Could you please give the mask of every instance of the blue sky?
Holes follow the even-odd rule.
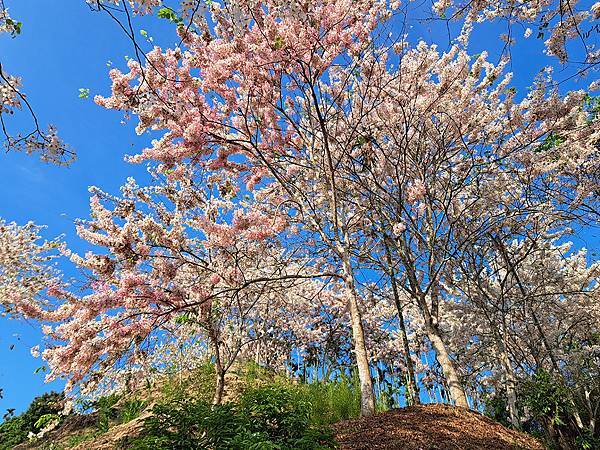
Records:
[[[30,220],[47,225],[45,235],[50,237],[62,234],[75,250],[82,250],[82,243],[74,232],[73,220],[88,215],[88,186],[95,185],[115,193],[128,175],[142,172],[143,168],[131,166],[123,161],[123,155],[141,147],[145,139],[138,138],[129,126],[122,126],[120,114],[97,107],[91,99],[83,100],[78,98],[80,87],[89,88],[92,93],[108,93],[107,60],[122,65],[131,48],[114,22],[105,15],[91,12],[83,1],[62,1],[21,0],[7,4],[13,17],[23,21],[23,34],[15,39],[0,37],[0,60],[8,73],[21,75],[24,89],[42,124],[52,123],[58,127],[60,135],[77,151],[78,159],[71,167],[64,168],[42,163],[37,158],[15,153],[3,154],[0,163],[0,217],[23,223]],[[25,408],[33,397],[49,389],[61,389],[62,383],[44,384],[44,373],[34,374],[34,370],[42,364],[41,360],[32,358],[28,350],[38,343],[41,335],[35,325],[0,319],[0,387],[4,389],[4,399],[0,399],[0,415],[7,407]],[[15,129],[30,129],[31,124],[26,114],[19,114],[11,123]]]
[[[60,136],[77,151],[78,159],[69,169],[42,163],[36,158],[14,153],[0,155],[0,217],[20,223],[30,220],[47,225],[44,236],[51,237],[63,234],[72,249],[85,252],[85,244],[75,235],[73,221],[88,216],[88,186],[95,185],[109,192],[116,192],[128,176],[144,174],[144,168],[125,163],[122,155],[134,153],[148,143],[149,136],[136,137],[131,123],[123,125],[121,114],[98,107],[91,99],[94,94],[107,94],[109,89],[107,61],[112,61],[113,66],[124,67],[125,56],[133,53],[132,46],[115,23],[105,14],[92,12],[83,0],[4,0],[14,18],[23,21],[23,33],[18,38],[0,37],[0,59],[7,73],[19,75],[23,78],[24,89],[42,124],[52,123],[57,126]],[[62,383],[43,384],[44,374],[33,373],[43,362],[30,356],[30,348],[39,343],[41,335],[35,325],[0,318],[0,386],[4,391],[4,398],[0,400],[0,417],[6,408],[24,409],[35,396],[51,389],[61,389]],[[516,33],[520,43],[514,48],[512,65],[516,75],[513,85],[524,93],[533,75],[544,65],[553,61],[542,55],[543,43],[530,39],[524,45],[521,30]],[[137,19],[135,23],[137,30],[144,29],[164,47],[179,41],[166,22],[148,18]],[[498,48],[499,26],[493,25],[476,32],[471,48],[474,54],[491,46]],[[429,42],[438,41],[445,48],[444,30],[415,23],[409,34],[409,40],[414,43],[420,36]],[[25,113],[11,118],[12,129],[29,130],[32,124]],[[599,232],[588,230],[583,234],[581,244],[591,248],[598,244]],[[563,85],[564,89],[583,88],[588,84],[573,81]],[[88,88],[92,92],[89,100],[79,99],[79,88]]]

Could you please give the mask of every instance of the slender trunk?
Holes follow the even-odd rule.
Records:
[[[439,329],[434,321],[430,310],[428,306],[424,295],[422,294],[415,297],[421,311],[425,324],[426,333],[436,353],[436,358],[442,369],[444,377],[446,381],[450,395],[456,406],[469,408],[465,392],[460,382],[456,368],[454,363],[450,357],[446,345],[441,336]]]
[[[215,405],[221,404],[224,390],[225,380],[225,371],[221,357],[218,339],[215,331],[211,329],[210,336],[210,340],[212,344],[213,348],[215,361],[214,365],[215,373],[215,388],[213,396],[212,403]]]
[[[222,402],[225,384],[225,371],[221,368],[216,365],[215,368],[215,389],[212,402],[214,405],[218,405]]]
[[[388,274],[390,278],[395,304],[398,314],[399,322],[399,326],[402,338],[404,350],[404,354],[406,361],[408,375],[407,379],[408,389],[408,397],[411,405],[418,405],[421,403],[416,380],[414,365],[410,355],[410,350],[406,328],[403,315],[403,309],[400,298],[399,291],[397,284],[396,275],[392,263],[391,253],[387,241],[384,241],[388,270]]]
[[[429,322],[426,326],[426,329],[428,337],[431,342],[436,353],[436,357],[443,371],[450,394],[450,395],[456,406],[467,408],[469,408],[464,389],[461,385],[454,363],[450,357],[445,344],[436,326],[435,326]]]
[[[517,405],[516,391],[515,386],[516,383],[514,375],[511,370],[506,370],[505,374],[506,384],[506,388],[508,407],[509,416],[511,424],[516,428],[520,428],[520,422],[518,414]],[[505,353],[502,358],[505,359]]]
[[[507,398],[509,417],[511,424],[516,428],[520,428],[520,422],[517,409],[516,386],[516,381],[511,363],[504,343],[501,343],[500,347],[500,357],[505,377],[505,386]]]
[[[590,397],[591,392],[587,389],[585,389],[584,392],[585,403],[589,414],[589,422],[588,427],[592,434],[595,432],[596,424],[596,414],[598,406],[597,405],[595,409],[592,404]]]
[[[373,390],[373,385],[370,373],[369,359],[366,347],[364,330],[360,311],[351,267],[348,254],[344,253],[343,263],[345,287],[349,298],[352,328],[353,340],[359,378],[361,386],[361,416],[370,416],[374,414],[375,410],[375,402]]]
[[[260,357],[261,343],[261,339],[258,339],[257,342],[255,356],[255,363],[256,365],[260,365]]]

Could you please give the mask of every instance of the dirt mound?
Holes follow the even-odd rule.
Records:
[[[404,408],[378,414],[372,417],[348,420],[338,423],[333,426],[341,450],[394,450],[398,449],[407,450],[459,449],[464,450],[517,450],[526,449],[543,450],[543,446],[534,438],[526,434],[511,430],[492,420],[472,411],[444,405],[425,405]]]

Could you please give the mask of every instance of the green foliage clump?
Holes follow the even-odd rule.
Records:
[[[121,423],[126,423],[131,421],[135,419],[140,416],[141,412],[146,408],[147,402],[143,400],[139,399],[130,399],[123,402],[120,408],[119,413],[119,419]]]
[[[559,375],[550,373],[544,370],[538,370],[531,378],[524,383],[521,389],[523,407],[529,412],[532,418],[525,427],[526,431],[532,432],[544,440],[549,448],[570,448],[582,450],[600,449],[600,437],[597,429],[586,427],[591,421],[588,409],[578,390],[574,386],[573,381]],[[597,403],[595,399],[588,393],[590,404]]]
[[[576,438],[576,448],[583,450],[591,450],[600,449],[600,438],[594,435],[594,432],[589,431],[581,435]]]
[[[5,450],[12,449],[13,447],[26,440],[28,432],[27,428],[25,427],[23,418],[20,416],[18,417],[11,417],[4,421],[0,426],[0,449]]]
[[[98,415],[97,426],[98,430],[103,433],[109,430],[111,422],[119,420],[119,412],[116,406],[121,397],[117,394],[113,394],[108,396],[102,397],[92,403]]]
[[[126,423],[138,417],[147,405],[146,401],[134,397],[130,398],[126,398],[122,395],[117,393],[102,397],[94,401],[84,401],[82,405],[83,409],[95,411],[97,416],[96,421],[97,434],[106,433],[112,425]]]
[[[345,376],[340,377],[337,381],[312,383],[300,385],[299,387],[312,405],[311,422],[316,425],[327,425],[344,420],[360,416],[360,392],[358,379],[358,375],[354,374],[352,378]]]
[[[524,405],[530,410],[533,417],[542,420],[551,425],[565,425],[569,410],[568,393],[564,386],[558,382],[545,370],[539,370],[532,379],[524,384]]]
[[[536,152],[547,151],[560,145],[565,142],[564,138],[554,133],[549,133],[545,138],[541,144],[537,147]]]
[[[505,396],[500,393],[495,392],[494,395],[489,395],[485,398],[484,407],[484,414],[507,427],[511,426],[509,419],[508,412],[507,400]]]
[[[18,416],[7,418],[0,426],[0,450],[5,450],[10,449],[26,440],[29,432],[37,432],[46,425],[49,421],[59,417],[58,413],[62,410],[64,397],[63,393],[51,392],[36,397],[32,402],[24,413]]]
[[[144,430],[141,436],[127,443],[128,448],[141,450],[162,449],[267,450],[313,450],[330,449],[336,447],[329,428],[312,426],[311,421],[312,405],[302,391],[296,387],[282,384],[272,384],[247,390],[238,402],[214,406],[203,400],[184,399],[156,405],[153,410],[154,414],[145,421]]]

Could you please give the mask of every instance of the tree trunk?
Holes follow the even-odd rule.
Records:
[[[429,322],[426,327],[428,337],[431,342],[436,353],[436,357],[442,368],[450,393],[450,395],[456,406],[467,408],[469,407],[464,389],[461,385],[454,363],[451,359],[447,350],[446,346],[441,337],[438,328]]]
[[[370,416],[374,414],[375,410],[375,402],[373,390],[373,385],[370,373],[369,359],[366,347],[364,330],[360,311],[350,261],[346,252],[343,260],[344,278],[346,291],[349,298],[351,316],[353,340],[359,378],[361,386],[361,416]]]
[[[384,242],[386,253],[386,257],[388,268],[388,274],[390,278],[394,298],[399,320],[399,326],[403,342],[404,352],[407,368],[408,375],[407,379],[408,389],[408,397],[411,405],[420,405],[420,397],[416,381],[414,366],[410,354],[410,350],[406,328],[403,315],[403,309],[400,298],[395,272],[392,263],[391,253],[387,241]]]
[[[217,405],[221,404],[223,396],[225,383],[225,371],[215,365],[215,389],[212,401],[213,405]]]
[[[516,386],[516,382],[512,366],[504,343],[500,341],[499,346],[501,363],[504,371],[505,379],[505,386],[507,398],[509,417],[511,424],[516,428],[520,428],[520,422],[517,409]]]
[[[215,373],[215,388],[212,401],[213,405],[217,405],[221,404],[224,390],[225,380],[225,371],[221,357],[219,344],[216,332],[211,327],[209,337],[213,347],[215,361],[214,365]]]

